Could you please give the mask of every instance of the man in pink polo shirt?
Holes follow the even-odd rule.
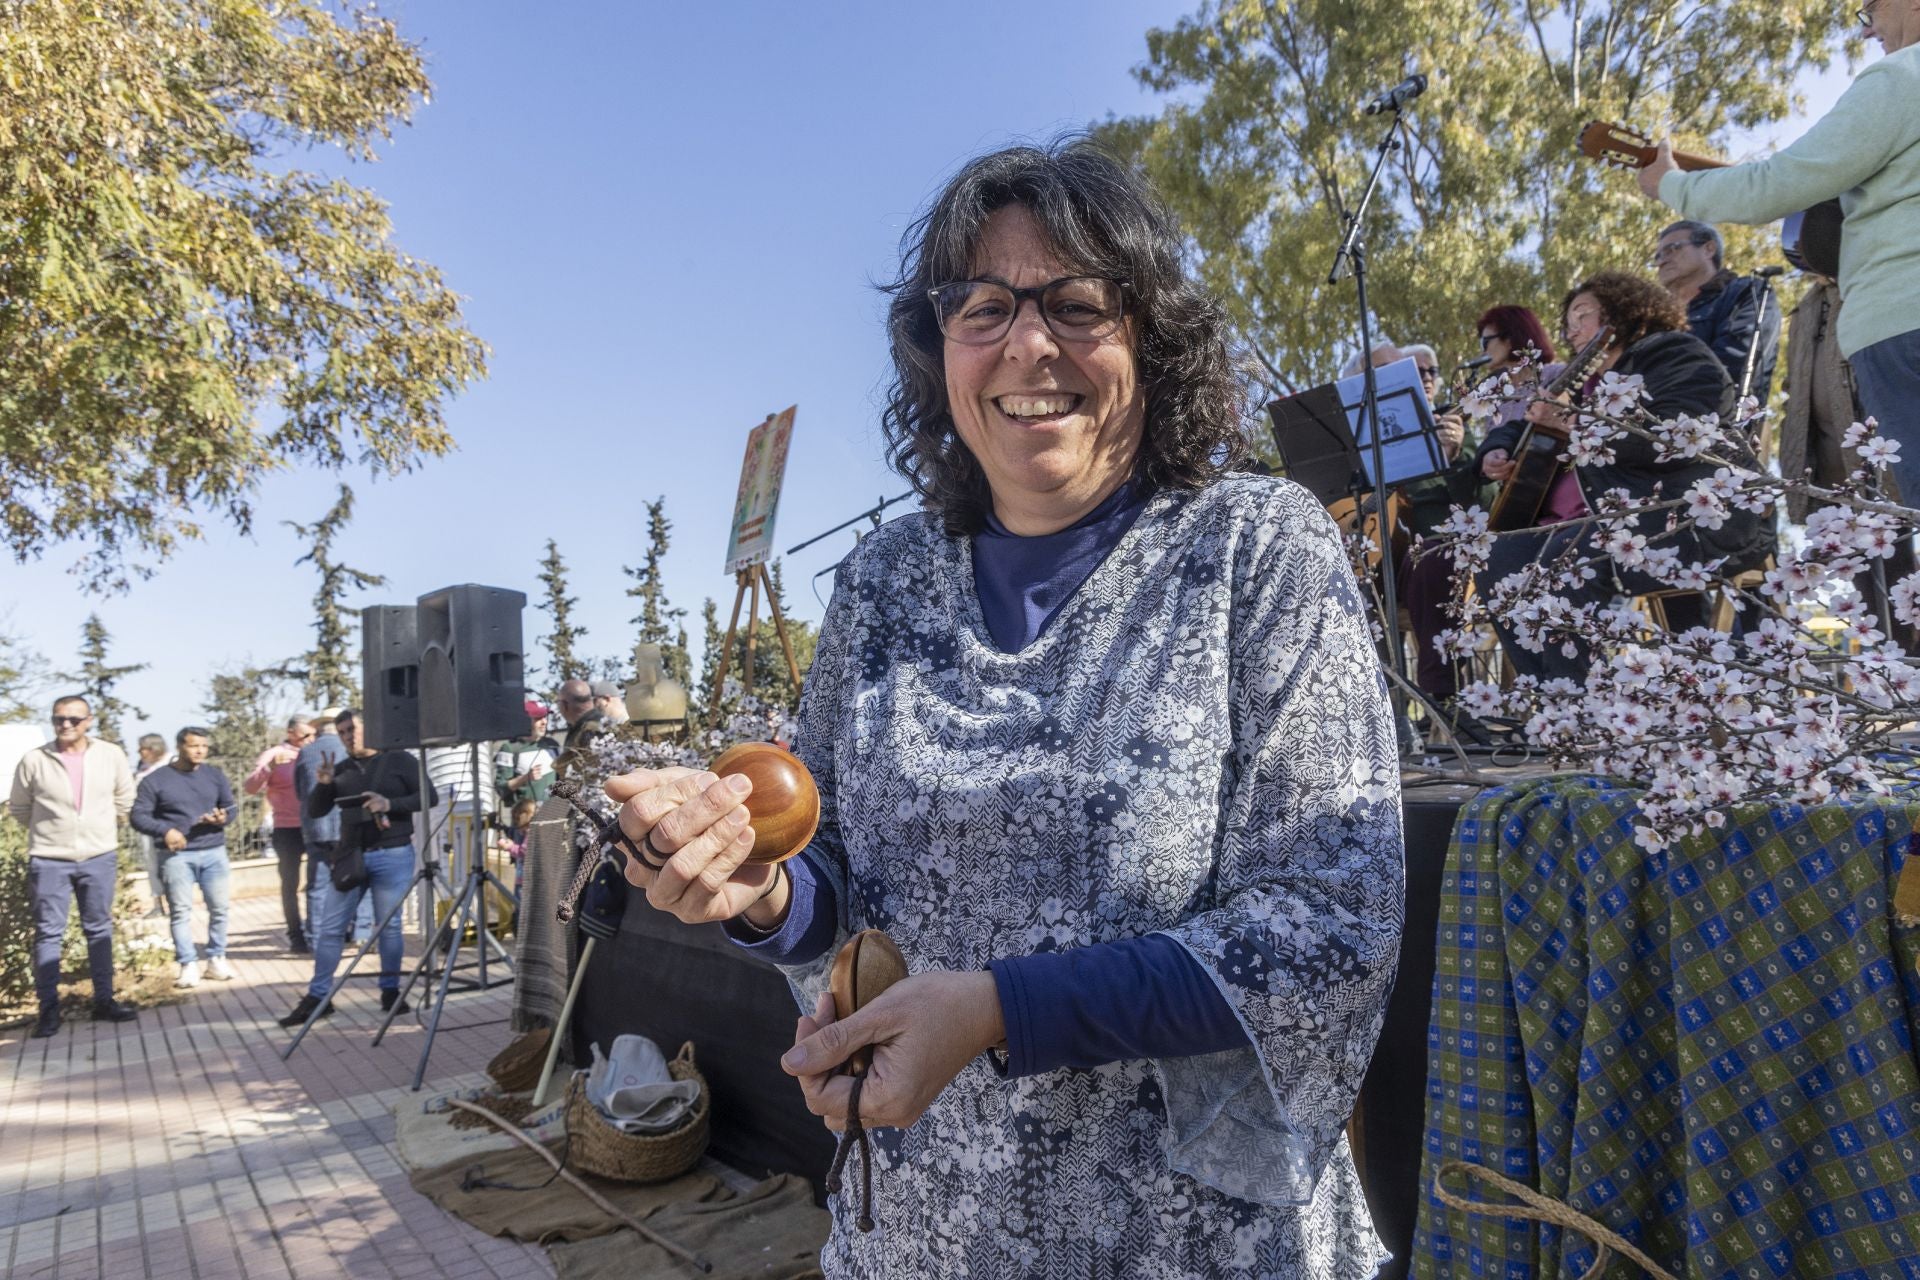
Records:
[[[134,1008],[115,1000],[111,910],[117,878],[117,826],[130,812],[136,792],[126,755],[118,745],[88,737],[94,719],[84,697],[68,696],[56,700],[51,709],[55,740],[27,753],[14,770],[8,806],[11,816],[28,830],[28,883],[35,920],[33,967],[40,1014],[32,1036],[43,1039],[57,1033],[61,1024],[58,987],[62,944],[71,905],[77,897],[83,936],[87,942],[96,1019],[119,1022],[135,1019]]]
[[[280,888],[289,949],[294,954],[311,954],[311,947],[302,923],[300,867],[305,848],[301,822],[302,805],[294,786],[295,763],[302,747],[314,740],[315,732],[307,716],[297,715],[287,721],[285,739],[263,751],[241,786],[248,795],[267,794],[273,821],[271,843],[278,861]],[[315,890],[317,862],[310,859],[305,888],[310,900]]]

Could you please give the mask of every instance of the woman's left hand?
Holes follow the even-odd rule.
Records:
[[[860,1119],[863,1127],[910,1127],[973,1058],[1006,1039],[995,979],[990,972],[934,971],[906,977],[844,1020],[835,1021],[831,994],[822,994],[813,1016],[799,1018],[795,1045],[781,1061],[784,1070],[798,1077],[809,1108],[835,1132],[845,1130],[853,1082],[851,1077],[831,1074],[857,1048],[872,1045],[872,1064],[862,1089]]]

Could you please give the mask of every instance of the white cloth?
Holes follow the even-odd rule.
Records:
[[[647,1037],[629,1034],[616,1037],[609,1056],[603,1057],[597,1043],[592,1048],[592,1061],[585,1084],[586,1097],[614,1127],[631,1134],[663,1134],[680,1127],[699,1099],[699,1083],[694,1080],[674,1081],[660,1049]]]

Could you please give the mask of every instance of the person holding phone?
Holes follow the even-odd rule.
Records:
[[[168,766],[154,771],[139,783],[129,821],[135,830],[152,837],[163,851],[161,868],[169,905],[171,928],[179,969],[175,986],[186,990],[198,986],[203,976],[224,982],[237,976],[225,956],[229,906],[230,867],[224,831],[236,804],[229,780],[221,769],[206,762],[212,745],[209,729],[189,725],[176,734],[176,756]],[[209,913],[208,937],[204,961],[193,942],[192,892],[197,885]]]
[[[362,745],[357,711],[347,708],[336,717],[335,730],[348,755],[342,762],[320,761],[305,806],[310,819],[340,813],[340,840],[333,859],[333,890],[327,896],[324,918],[313,938],[314,970],[307,991],[279,1025],[298,1028],[326,1001],[351,919],[365,896],[371,892],[374,913],[384,924],[377,939],[381,965],[378,981],[383,1012],[398,1004],[404,942],[398,913],[391,910],[412,882],[416,862],[413,844],[414,815],[438,802],[431,780],[423,797],[417,761],[403,749],[376,750]],[[365,875],[343,879],[342,871],[359,855]],[[320,1016],[332,1013],[329,1003]]]

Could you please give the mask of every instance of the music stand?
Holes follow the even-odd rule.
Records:
[[[1372,439],[1364,421],[1365,375],[1355,374],[1268,404],[1274,438],[1289,477],[1306,487],[1324,505],[1374,489]],[[1374,370],[1379,418],[1383,425],[1380,455],[1387,486],[1399,485],[1445,472],[1448,465],[1439,440],[1434,416],[1418,374],[1417,360],[1408,358]]]

